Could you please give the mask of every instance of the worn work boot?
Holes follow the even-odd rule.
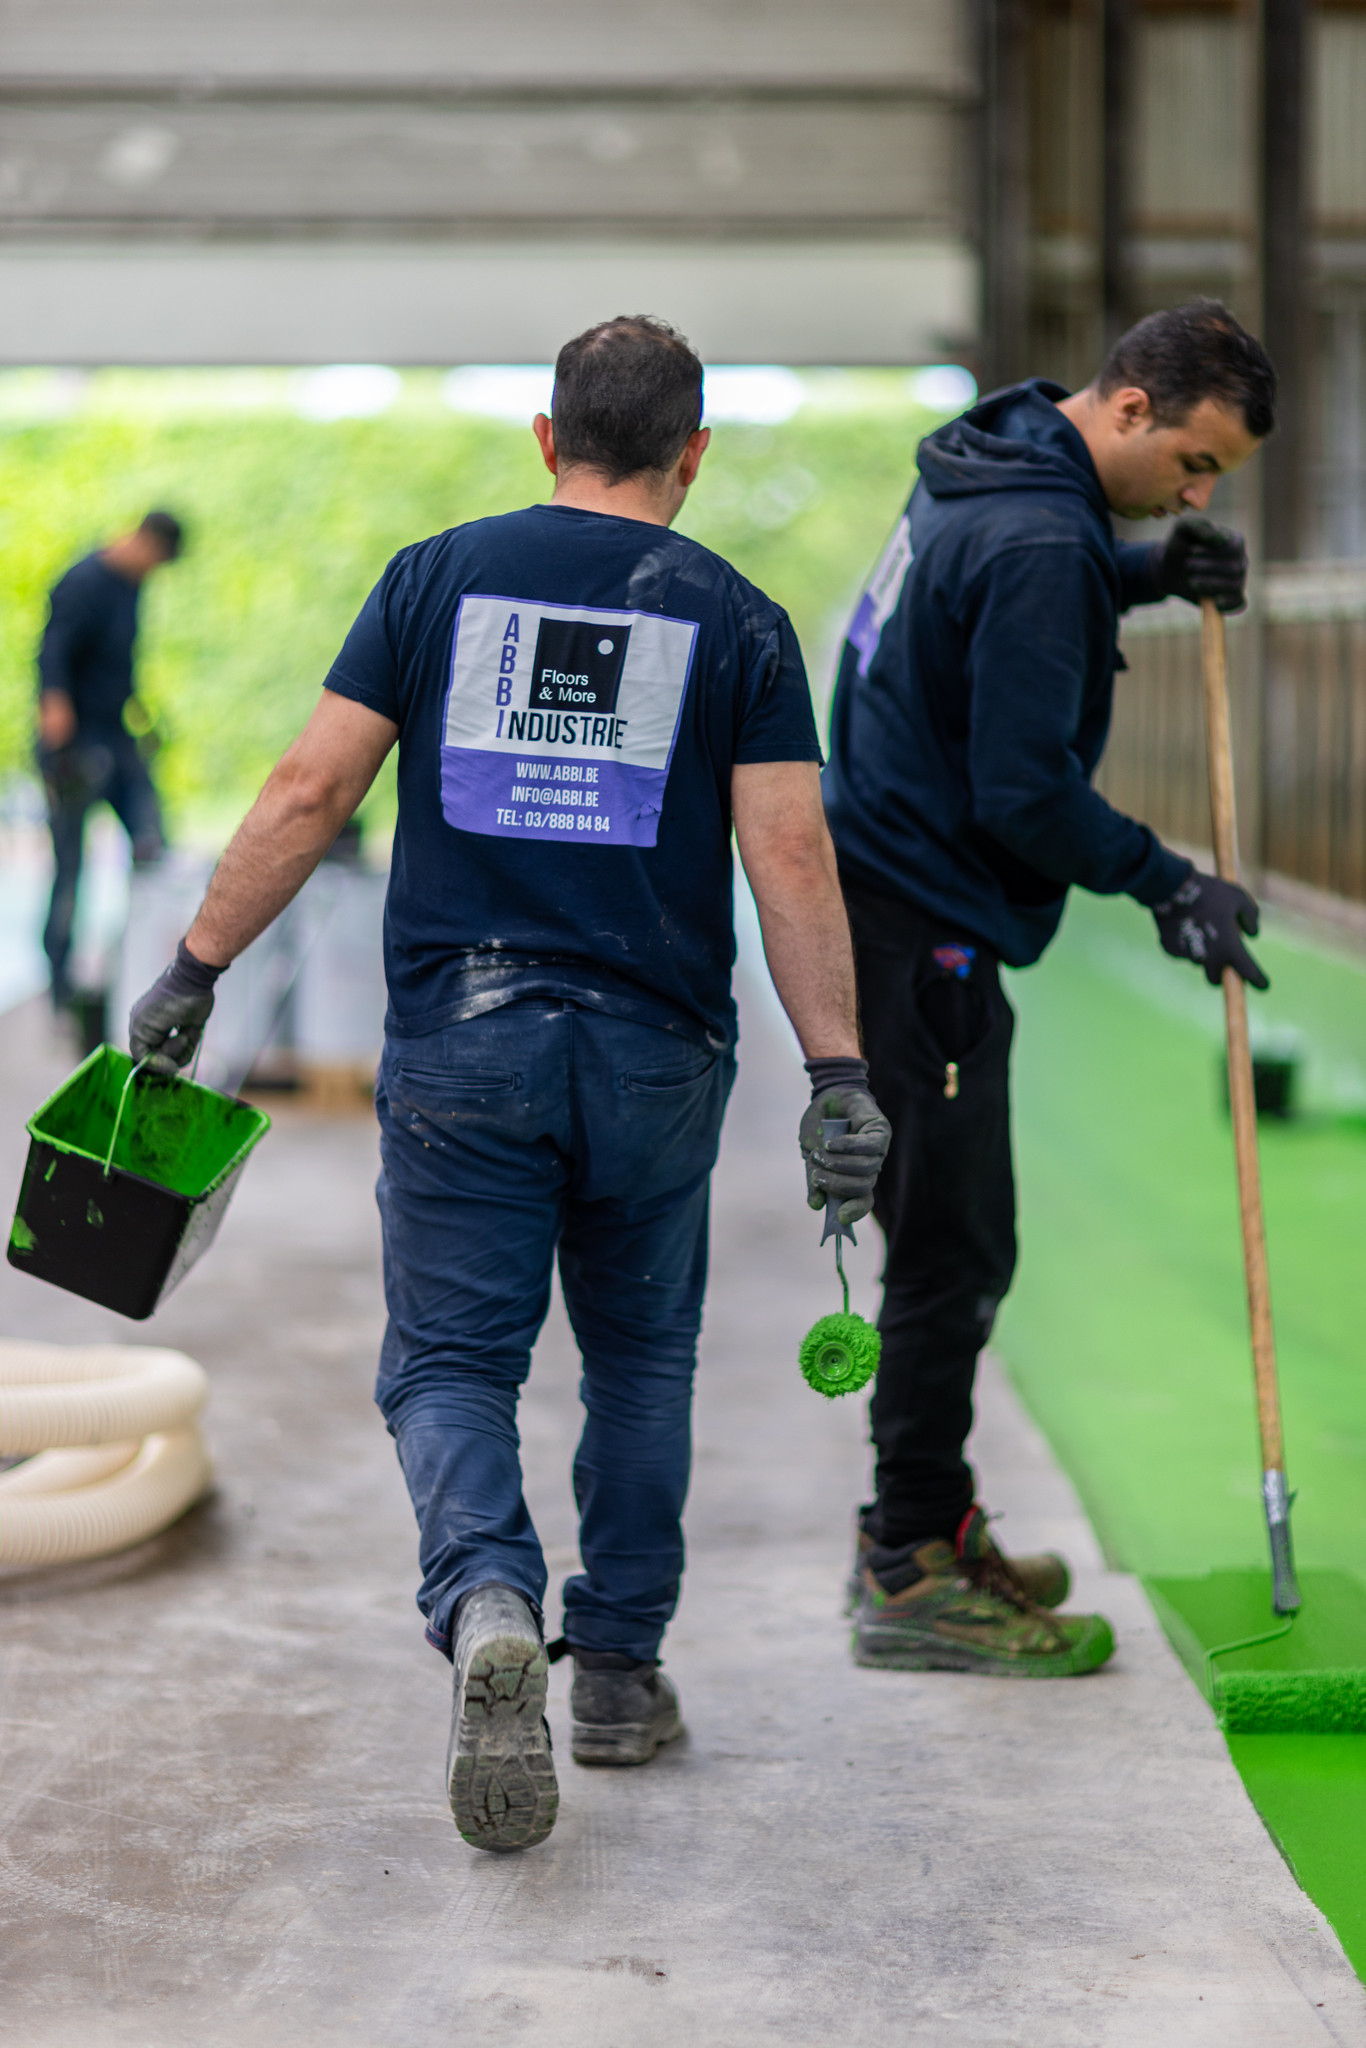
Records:
[[[1014,1571],[989,1542],[977,1555],[964,1555],[963,1541],[971,1516],[960,1531],[958,1546],[936,1539],[914,1548],[903,1561],[877,1575],[866,1565],[853,1636],[854,1660],[861,1665],[913,1670],[938,1669],[1026,1677],[1075,1676],[1099,1667],[1113,1654],[1114,1640],[1109,1624],[1100,1616],[1056,1616],[1026,1596]]]
[[[536,1845],[550,1834],[558,1809],[558,1789],[545,1713],[548,1663],[540,1629],[525,1598],[506,1586],[492,1583],[478,1586],[460,1604],[453,1648],[454,1698],[447,1764],[448,1794],[457,1829],[472,1847],[506,1852]]]
[[[571,1698],[573,1759],[578,1764],[628,1766],[646,1763],[660,1747],[683,1735],[677,1691],[652,1660],[639,1662],[609,1653],[576,1651]]]
[[[1032,1604],[1050,1609],[1060,1606],[1066,1599],[1071,1587],[1070,1571],[1064,1559],[1051,1551],[1008,1558],[989,1535],[987,1511],[975,1503],[957,1531],[955,1548],[963,1560],[994,1559]],[[853,1615],[859,1606],[865,1592],[864,1571],[875,1548],[872,1538],[860,1529],[857,1537],[856,1558],[846,1585],[846,1614]]]

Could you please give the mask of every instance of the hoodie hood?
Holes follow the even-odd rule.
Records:
[[[1109,509],[1086,444],[1077,429],[1058,410],[1055,401],[1070,396],[1063,386],[1041,379],[1034,379],[990,394],[970,410],[923,439],[918,450],[919,477],[926,490],[935,498],[957,498],[1004,491],[1067,491],[1083,497],[1108,524]]]

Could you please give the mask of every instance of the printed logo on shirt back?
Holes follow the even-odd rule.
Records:
[[[461,601],[455,629],[441,760],[442,811],[450,826],[491,836],[565,839],[581,844],[654,845],[698,631],[695,623],[646,614],[473,595]]]
[[[866,676],[886,623],[895,609],[913,558],[908,515],[902,515],[862,594],[846,637],[858,653],[858,676]]]
[[[542,616],[537,633],[529,702],[534,707],[615,713],[631,627],[606,629],[598,622]]]

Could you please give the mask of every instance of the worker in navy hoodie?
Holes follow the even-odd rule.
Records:
[[[877,1497],[862,1512],[853,1582],[858,1663],[1030,1675],[1081,1673],[1106,1661],[1114,1642],[1103,1618],[1058,1615],[1069,1586],[1066,1565],[1056,1556],[1007,1559],[990,1539],[963,1448],[971,1424],[974,1369],[1016,1265],[1008,1059],[1014,1021],[997,970],[1037,962],[1059,926],[1069,886],[1129,895],[1152,912],[1162,948],[1197,965],[1217,984],[1227,964],[1259,988],[1267,982],[1242,939],[1257,932],[1257,906],[1242,888],[1201,872],[1091,787],[1110,724],[1120,614],[1171,596],[1233,612],[1243,606],[1247,559],[1242,539],[1202,518],[1218,479],[1240,468],[1274,427],[1275,371],[1258,342],[1218,302],[1202,301],[1147,317],[1116,343],[1095,382],[1074,395],[1040,378],[997,392],[920,443],[919,483],[859,603],[841,658],[824,792],[853,931],[869,1081],[895,1132],[874,1208],[887,1239],[881,1366],[872,1405]],[[1165,540],[1138,546],[1116,540],[1111,514],[1130,520],[1178,515]]]

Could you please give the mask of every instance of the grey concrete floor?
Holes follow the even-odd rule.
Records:
[[[702,2048],[886,2042],[1061,2048],[1366,2043],[1362,1992],[1327,1925],[1295,1884],[1249,1805],[1204,1705],[1168,1651],[1136,1585],[1105,1571],[1069,1488],[997,1370],[986,1374],[976,1452],[1008,1545],[1062,1544],[1080,1568],[1080,1596],[1112,1615],[1122,1648],[1109,1671],[1081,1681],[1032,1684],[854,1670],[838,1599],[866,1463],[861,1405],[820,1401],[798,1378],[796,1341],[835,1292],[800,1190],[793,1145],[801,1077],[763,999],[753,1000],[718,1185],[684,1604],[666,1647],[691,1737],[641,1772],[587,1772],[568,1762],[565,1667],[551,1687],[562,1780],[561,1820],[547,1845],[516,1858],[481,1856],[456,1837],[442,1794],[449,1669],[421,1640],[408,1500],[369,1392],[382,1321],[370,1123],[284,1114],[245,1177],[216,1248],[151,1325],[133,1326],[0,1267],[0,1333],[166,1342],[208,1367],[218,1493],[159,1540],[101,1564],[0,1580],[0,2039],[33,2048],[286,2048],[342,2040],[389,2048],[453,2042]],[[575,1355],[558,1309],[539,1348],[524,1417],[530,1495],[558,1584],[575,1559],[568,1465],[576,1428]],[[17,1187],[24,1115],[68,1065],[33,1004],[0,1020],[0,1188]],[[874,1231],[854,1259],[863,1307],[873,1307]]]

